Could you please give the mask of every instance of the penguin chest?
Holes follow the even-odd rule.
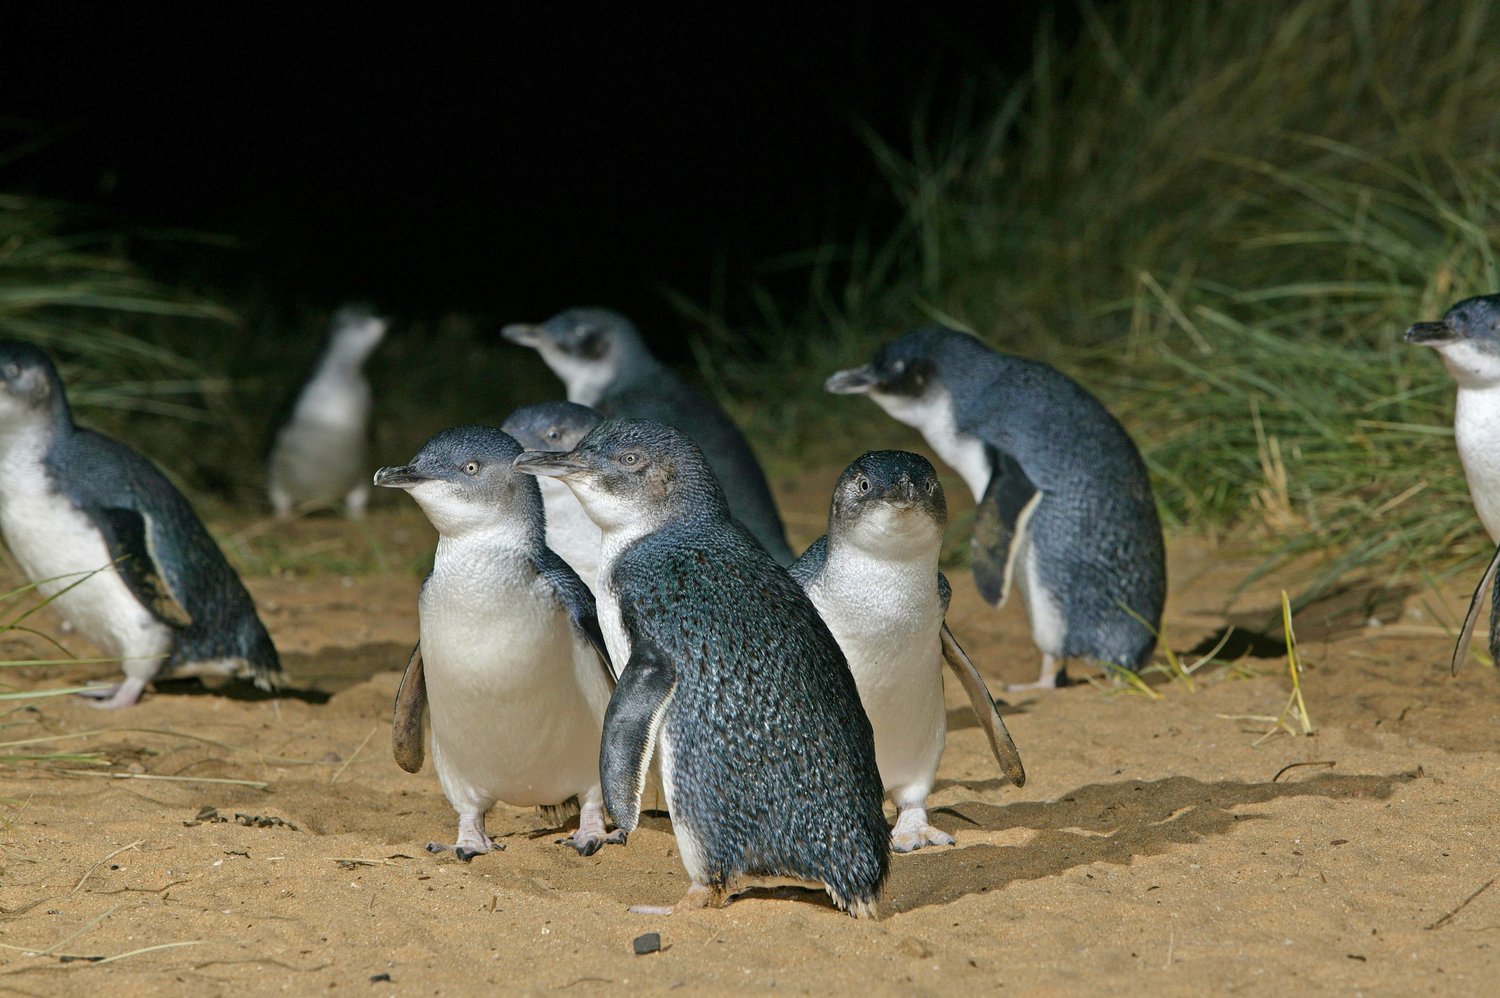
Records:
[[[1483,524],[1493,540],[1500,541],[1500,387],[1462,388],[1458,391],[1455,415],[1455,435],[1457,448],[1466,476],[1472,500]]]
[[[498,799],[515,805],[553,805],[598,786],[599,735],[610,689],[590,645],[575,636],[565,609],[539,591],[540,580],[468,578],[436,569],[423,591],[420,607],[420,637],[431,720],[434,762],[446,794],[458,810],[485,810]]]
[[[941,666],[942,608],[934,571],[931,565],[894,566],[873,558],[844,554],[831,561],[808,594],[843,651],[874,733],[877,764],[887,791],[933,777],[941,754],[946,725]]]
[[[37,589],[68,621],[109,654],[127,658],[126,672],[148,678],[157,672],[172,644],[172,632],[138,601],[114,567],[104,539],[91,520],[64,495],[45,485],[40,469],[33,475],[11,473],[12,469],[4,468],[4,492],[0,499],[0,528],[14,557]]]

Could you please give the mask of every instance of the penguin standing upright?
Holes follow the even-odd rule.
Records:
[[[484,829],[485,814],[497,802],[540,807],[550,822],[561,823],[573,809],[580,809],[578,830],[564,842],[586,856],[606,842],[598,762],[600,730],[614,682],[591,595],[573,570],[545,545],[542,502],[535,480],[511,468],[522,448],[509,436],[494,428],[473,426],[445,430],[428,441],[409,465],[377,471],[374,484],[408,491],[440,534],[432,571],[423,584],[419,600],[420,636],[398,693],[393,723],[393,744],[398,763],[412,773],[421,768],[421,709],[430,709],[433,761],[445,794],[460,817],[454,845],[428,844],[429,852],[451,849],[464,861],[494,848]]]
[[[598,527],[587,515],[570,489],[555,479],[542,477],[538,479],[545,512],[547,545],[574,569],[591,590],[595,588],[602,535]],[[585,406],[565,401],[555,401],[522,407],[509,415],[500,428],[514,438],[524,450],[555,451],[570,451],[600,419],[597,413]]]
[[[981,677],[954,638],[944,619],[952,592],[937,563],[947,516],[945,496],[932,465],[922,456],[901,451],[868,452],[847,467],[834,488],[827,534],[814,542],[789,571],[802,584],[844,652],[873,729],[877,761],[885,790],[899,811],[891,836],[893,851],[908,852],[929,845],[953,845],[953,837],[928,823],[926,807],[944,747],[947,722],[941,670],[944,659],[963,685],[997,760],[1013,784],[1023,786],[1025,775],[1018,752]]]
[[[1452,305],[1441,320],[1414,323],[1405,333],[1405,341],[1435,349],[1457,385],[1454,428],[1456,445],[1475,509],[1491,540],[1500,544],[1500,447],[1495,446],[1500,437],[1500,293],[1464,299]],[[1500,590],[1492,586],[1500,562],[1500,545],[1474,593],[1450,666],[1455,675],[1466,654],[1481,611],[1484,591],[1492,587],[1490,653],[1493,661],[1500,661]]]
[[[150,680],[167,676],[220,675],[251,677],[260,689],[276,689],[284,677],[278,655],[246,589],[184,497],[149,461],[121,443],[75,425],[62,384],[49,357],[33,345],[0,341],[0,532],[27,577],[66,619],[106,652],[121,659],[125,681],[96,693],[103,708],[132,706]]]
[[[723,411],[650,353],[633,324],[621,314],[602,308],[574,308],[559,314],[539,325],[514,324],[504,327],[503,336],[509,341],[535,349],[566,386],[569,401],[592,407],[605,417],[655,420],[676,428],[698,444],[729,500],[731,512],[782,566],[794,561],[767,480],[746,439]]]
[[[748,887],[789,883],[824,888],[840,908],[870,916],[887,873],[890,849],[871,731],[844,656],[806,594],[730,516],[725,496],[698,447],[676,429],[650,421],[608,420],[598,425],[569,453],[525,452],[514,465],[521,471],[559,478],[572,489],[604,535],[598,589],[600,621],[612,656],[623,668],[606,717],[600,764],[606,803],[622,831],[634,830],[653,748],[659,750],[663,788],[679,851],[693,884],[681,906],[719,905]]]
[[[388,322],[362,306],[345,306],[334,315],[324,348],[310,378],[305,382],[285,423],[275,428],[269,463],[269,496],[277,517],[286,517],[299,503],[330,503],[343,500],[348,517],[359,520],[366,510],[370,489],[366,468],[372,404],[371,389],[362,367],[384,337]]]
[[[1123,427],[1081,386],[1048,365],[993,351],[973,337],[947,328],[925,328],[886,344],[868,365],[832,374],[825,387],[834,394],[867,394],[891,416],[920,430],[931,447],[962,476],[977,500],[973,545],[973,574],[980,593],[992,604],[1003,605],[1013,578],[1026,600],[1034,641],[1043,653],[1041,678],[1030,687],[1051,687],[1065,683],[1067,658],[1091,658],[1117,668],[1139,671],[1154,650],[1166,592],[1165,554],[1160,524],[1144,462]]]

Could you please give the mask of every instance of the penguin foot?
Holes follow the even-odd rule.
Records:
[[[428,842],[425,847],[426,851],[435,854],[452,851],[459,860],[466,863],[471,861],[475,856],[494,851],[504,851],[506,847],[503,843],[497,843],[489,840],[485,846],[481,848],[474,844],[447,844],[436,842]]]
[[[132,706],[137,703],[146,685],[145,680],[129,677],[119,684],[102,686],[81,692],[76,695],[89,701],[89,705],[98,709],[118,709]]]
[[[1055,689],[1073,685],[1066,672],[1065,662],[1051,655],[1044,655],[1040,677],[1035,682],[1023,684],[1007,684],[1004,689],[1009,692],[1038,689]]]
[[[504,850],[504,844],[496,843],[484,832],[484,813],[460,813],[457,843],[452,845],[434,842],[429,842],[426,847],[428,852],[439,853],[452,850],[460,861],[467,863],[475,856],[497,850]]]
[[[891,849],[898,853],[907,853],[929,846],[950,846],[956,844],[953,836],[931,825],[928,821],[925,805],[899,807],[898,817],[890,836]]]
[[[567,845],[585,857],[593,855],[605,844],[626,844],[627,834],[618,828],[613,832],[606,835],[603,809],[601,803],[587,803],[581,808],[579,816],[579,827],[573,835],[557,839],[557,843]]]
[[[931,825],[923,825],[919,829],[899,834],[893,833],[891,837],[891,850],[898,853],[909,853],[927,846],[951,846],[956,843],[953,836]]]

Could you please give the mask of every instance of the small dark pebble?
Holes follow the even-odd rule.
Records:
[[[64,955],[59,957],[60,963],[83,962],[99,962],[106,958],[101,955],[75,956]]]
[[[369,980],[371,983],[384,982],[393,982],[390,973],[381,973],[370,977]]]
[[[120,869],[119,864],[111,864],[109,868],[113,871],[116,871]]]
[[[1367,962],[1367,957],[1357,954],[1346,954],[1347,958],[1361,962]]]
[[[661,947],[660,933],[652,932],[637,936],[633,941],[633,947],[635,955],[644,955],[660,951]]]
[[[1330,841],[1330,846],[1337,846],[1345,844],[1350,840],[1344,839],[1335,839]]]

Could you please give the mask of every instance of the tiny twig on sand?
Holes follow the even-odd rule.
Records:
[[[330,778],[329,783],[332,784],[341,776],[376,733],[379,728],[378,724],[377,726],[373,727],[363,740]]]
[[[1429,930],[1437,930],[1452,920],[1466,907],[1485,891],[1495,884],[1497,878],[1492,878],[1466,898],[1458,905],[1431,924],[1425,927]]]
[[[124,852],[137,848],[142,845],[144,840],[138,840],[112,852],[92,865],[79,880],[70,893],[77,893],[92,874],[98,867]]]
[[[268,783],[261,781],[219,778],[196,777],[130,773],[81,771],[75,770],[58,770],[71,775],[90,776],[119,779],[128,779],[221,784],[245,786],[263,790],[268,788]]]
[[[1321,766],[1332,767],[1336,766],[1336,762],[1331,760],[1325,760],[1323,761],[1311,761],[1295,762],[1287,764],[1277,771],[1272,780],[1273,783],[1278,782],[1281,777],[1290,770],[1298,767],[1309,766]]]

